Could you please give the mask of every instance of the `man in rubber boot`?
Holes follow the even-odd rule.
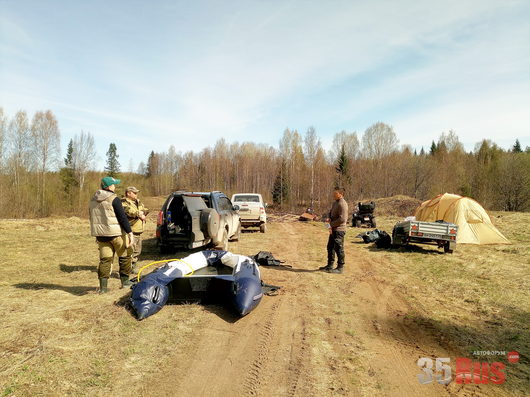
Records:
[[[122,205],[121,201],[115,192],[116,185],[120,183],[120,180],[108,176],[101,179],[101,189],[96,191],[89,204],[89,214],[91,230],[91,235],[95,237],[98,245],[100,258],[98,270],[98,275],[100,286],[100,294],[108,292],[108,280],[110,276],[114,255],[115,254],[119,257],[119,271],[122,288],[132,284],[129,280],[131,269],[131,257],[128,253],[128,246],[133,243],[134,239],[132,230]]]
[[[134,243],[129,248],[129,253],[132,259],[132,273],[136,273],[137,269],[136,265],[139,259],[140,253],[141,255],[142,245],[141,234],[143,233],[147,215],[149,211],[138,198],[139,190],[133,186],[128,186],[125,192],[125,196],[121,200],[126,214],[132,229],[134,236]]]
[[[341,274],[345,263],[344,242],[344,238],[346,231],[346,227],[348,216],[348,205],[344,198],[344,192],[343,188],[335,187],[333,193],[334,202],[333,203],[328,217],[329,227],[329,235],[327,247],[328,260],[327,265],[319,268],[321,270],[331,273],[336,273]],[[337,268],[333,269],[333,265],[335,260],[335,253],[337,256]]]

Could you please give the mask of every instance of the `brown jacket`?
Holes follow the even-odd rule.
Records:
[[[330,221],[330,225],[333,231],[346,231],[346,227],[348,216],[348,205],[344,198],[339,199],[333,202],[329,215]]]

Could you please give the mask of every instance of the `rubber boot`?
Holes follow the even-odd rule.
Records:
[[[343,272],[343,266],[338,266],[338,267],[327,272],[330,272],[328,273],[342,274]]]
[[[99,294],[103,294],[108,292],[108,287],[107,289],[108,283],[108,278],[99,278],[99,282],[100,286],[99,290]]]
[[[320,270],[328,272],[333,269],[333,266],[331,265],[327,265],[325,266],[319,267],[319,271]]]
[[[133,283],[129,280],[129,276],[120,276],[121,284],[121,288],[129,287],[133,285]]]

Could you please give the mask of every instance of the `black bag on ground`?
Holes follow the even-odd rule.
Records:
[[[290,267],[287,265],[283,265],[284,261],[279,260],[275,258],[274,257],[271,252],[263,251],[261,251],[254,255],[253,258],[260,266],[286,266]]]
[[[389,234],[387,232],[379,230],[379,237],[375,242],[377,248],[390,248],[391,246],[391,238]]]
[[[380,237],[380,232],[378,229],[374,229],[374,230],[361,233],[356,236],[362,238],[364,243],[369,243],[376,242]]]

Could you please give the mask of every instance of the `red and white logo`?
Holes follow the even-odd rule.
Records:
[[[512,351],[507,354],[507,358],[510,363],[517,363],[519,360],[520,356],[518,352],[516,351]]]

